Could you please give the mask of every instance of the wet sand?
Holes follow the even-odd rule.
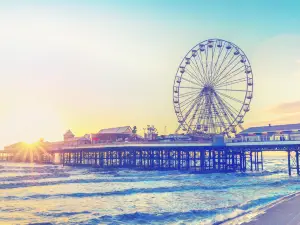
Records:
[[[243,223],[243,225],[300,225],[300,194],[279,203],[270,208],[266,209],[264,213],[259,215],[250,222],[246,223]]]
[[[263,208],[253,212],[237,217],[224,223],[224,225],[234,225],[238,224],[245,225],[300,225],[300,193],[296,193],[285,197],[275,202],[274,202]]]

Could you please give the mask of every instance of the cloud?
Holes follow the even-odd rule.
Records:
[[[300,64],[300,59],[299,59],[295,61],[297,62],[295,63]]]
[[[268,110],[267,111],[278,114],[292,114],[300,112],[300,101],[293,101],[295,102],[282,103]]]
[[[300,123],[300,101],[294,101],[292,102],[285,102],[262,109],[258,117],[246,122],[244,125],[245,127],[262,126],[266,126],[269,124],[277,125],[284,124],[291,124]]]
[[[245,124],[245,128],[249,127],[264,126],[268,126],[268,124],[276,125],[289,124],[295,124],[300,123],[299,119],[300,117],[300,112],[296,113],[290,114],[286,114],[273,119],[268,120],[264,120],[251,122]]]

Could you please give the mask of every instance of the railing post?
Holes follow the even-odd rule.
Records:
[[[221,150],[219,149],[217,150],[218,154],[218,172],[220,172],[221,168]]]
[[[250,150],[249,154],[250,152],[250,170],[253,171],[253,162],[252,153],[254,153]]]
[[[263,172],[263,151],[261,151],[261,168]]]
[[[189,158],[190,154],[190,152],[188,149],[186,152],[186,167],[188,171],[190,168],[190,156]]]
[[[177,167],[179,171],[181,168],[181,164],[180,166],[181,162],[181,150],[177,150],[177,156],[178,162]]]
[[[214,148],[213,153],[213,169],[215,172],[216,168],[216,151]]]
[[[201,172],[204,171],[205,171],[205,158],[206,150],[202,150],[201,152],[200,150],[200,168]]]
[[[290,177],[291,175],[291,153],[289,149],[288,151],[288,171]]]
[[[65,163],[65,153],[63,151],[62,156],[62,162],[64,163],[62,163],[64,167]]]
[[[297,175],[300,175],[299,164],[299,152],[297,149],[296,154],[296,165],[297,171]]]

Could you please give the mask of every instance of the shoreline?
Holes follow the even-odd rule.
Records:
[[[253,210],[248,212],[245,212],[235,217],[222,221],[213,224],[216,225],[257,225],[261,224],[262,225],[275,224],[274,222],[275,218],[272,222],[270,221],[268,222],[266,218],[268,218],[269,214],[273,214],[277,206],[277,208],[289,203],[290,202],[299,198],[299,206],[300,204],[300,191],[297,191],[297,192],[284,196],[266,205]],[[289,216],[286,217],[291,217],[289,211],[285,211],[284,213]],[[279,225],[281,224],[284,225],[287,223],[285,222],[283,223],[276,223]],[[300,217],[299,220],[297,224],[300,224]],[[293,219],[294,217],[290,218]],[[280,212],[275,212],[278,213]]]

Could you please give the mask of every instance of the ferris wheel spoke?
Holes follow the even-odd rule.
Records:
[[[214,81],[214,82],[218,82],[224,75],[223,73],[240,57],[238,56],[237,56],[234,58],[235,55],[234,54],[228,63],[218,75],[217,75],[215,80]],[[225,75],[230,72],[239,64],[240,64],[240,61],[238,61]],[[234,60],[231,59],[235,58],[234,59]]]
[[[199,90],[199,93],[201,89],[197,87],[197,89],[196,87],[192,87],[180,86],[180,88],[193,89],[195,89]]]
[[[198,120],[197,118],[198,122],[200,120],[202,115],[204,115],[203,109],[204,110],[205,109],[204,105],[205,107],[205,98],[202,98],[202,103],[199,110],[198,111],[198,115],[197,113]]]
[[[221,91],[230,91],[243,92],[247,92],[247,90],[243,90],[231,89],[221,89],[217,88],[214,90]]]
[[[212,96],[213,98],[213,106],[212,104],[213,108],[215,117],[215,122],[218,126],[216,127],[220,130],[220,134],[221,133],[224,127],[225,130],[225,124],[221,115],[222,113],[219,108],[218,105],[217,100],[216,100],[214,95]]]
[[[224,121],[223,126],[224,129],[223,132],[227,132],[228,134],[230,126],[233,124],[233,120],[231,115],[229,111],[225,108],[223,107],[225,106],[221,106],[223,111],[224,117],[225,121],[226,119],[226,124]],[[229,115],[231,116],[228,116]]]
[[[223,96],[236,102],[243,104],[244,102],[238,99],[231,96],[225,94],[217,91],[218,94]]]
[[[222,100],[221,101],[226,109],[229,111],[231,116],[233,120],[235,120],[239,113],[239,111],[234,108],[230,103],[220,96],[218,97]]]
[[[191,103],[199,96],[197,95],[198,96],[193,96],[192,100],[191,98],[187,98],[182,101],[179,103],[181,108],[189,104],[190,103]]]
[[[198,83],[192,81],[183,77],[181,77],[181,79],[193,84],[197,86],[199,86],[199,88],[203,86],[202,85]]]
[[[232,119],[233,121],[235,118],[235,114],[237,115],[238,112],[233,108],[230,109],[229,106],[228,106],[225,104],[226,100],[225,100],[216,93],[215,94],[215,95],[217,98],[219,102],[219,103],[227,113],[223,114],[226,116],[224,117],[228,117],[231,125],[232,121],[231,120]],[[232,118],[230,120],[229,116]]]
[[[237,69],[229,73],[221,79],[215,84],[219,84],[223,79],[226,79],[222,82],[225,82],[231,79],[240,74],[245,72],[244,67],[245,66],[242,66]]]
[[[212,107],[213,103],[212,96],[210,95],[208,96],[209,102],[209,114],[211,127],[211,131],[213,128],[214,133],[216,133],[216,124],[214,120],[214,117],[212,111]]]
[[[198,89],[197,91],[193,91],[182,93],[184,94],[179,94],[179,97],[186,97],[192,95],[199,94],[199,93]]]
[[[212,102],[211,95],[208,96],[209,103],[208,108],[209,116],[209,120],[212,134],[213,132],[216,133],[215,122],[214,124],[212,109]]]
[[[224,116],[224,117],[227,122],[226,124],[223,120],[222,118],[223,123],[222,124],[224,128],[224,131],[228,130],[228,128],[231,124],[232,123],[230,117],[229,119],[228,113],[221,103],[220,104],[220,108],[221,112]],[[226,125],[227,123],[227,127]]]
[[[199,95],[196,96],[196,97],[191,100],[184,103],[185,104],[180,103],[180,107],[183,109],[181,111],[182,113],[186,111],[186,109],[190,108],[189,107],[197,102],[199,97],[201,96]],[[185,101],[188,100],[187,98]]]
[[[203,51],[199,50],[199,53],[195,56],[198,57],[198,61],[200,62],[202,68],[203,74],[204,77],[205,73],[205,72],[202,59],[202,52]]]
[[[204,78],[204,74],[203,65],[202,68],[202,72],[201,69],[197,61],[198,61],[197,59],[197,55],[199,60],[200,59],[199,56],[199,54],[201,54],[201,51],[200,53],[197,52],[194,53],[196,54],[195,57],[191,57],[194,59],[190,61],[192,61],[194,63],[195,61],[195,65],[197,68],[201,77],[201,79],[204,83],[205,82]],[[199,63],[201,64],[200,60]]]
[[[219,47],[219,52],[217,60],[214,66],[214,72],[213,72],[215,75],[216,71],[217,67],[218,69],[217,65],[218,66],[219,59],[222,54],[225,44],[223,44],[221,48],[221,51]]]
[[[236,84],[243,82],[245,82],[248,80],[245,78],[241,78],[239,79],[230,81],[230,82],[224,83],[220,83],[220,84],[215,86],[216,88],[217,86],[217,88],[231,85]]]
[[[186,68],[185,71],[186,75],[187,74],[197,82],[199,86],[200,84],[200,86],[203,85],[204,85],[201,81],[197,79],[197,75],[196,75],[191,71]]]
[[[188,124],[189,130],[192,126],[192,124],[196,117],[196,115],[200,106],[201,106],[202,99],[200,98],[198,102],[195,110],[192,117],[190,119],[188,123],[189,125]]]
[[[205,99],[204,97],[202,104],[202,105],[199,111],[198,115],[198,119],[197,124],[200,124],[198,125],[202,124],[202,125],[204,124],[205,112],[206,108],[205,107],[206,103],[205,105]]]
[[[221,62],[221,63],[218,68],[215,72],[215,77],[218,76],[219,72],[223,65],[226,60],[230,54],[232,50],[232,49],[231,47],[229,51],[228,48],[223,59]]]
[[[231,73],[233,69],[235,69],[236,66],[240,64],[239,60],[234,66],[232,66],[230,70],[225,73],[224,74],[225,70],[229,67],[227,67],[219,74],[217,80],[216,78],[215,83],[221,82],[219,81],[223,79],[227,76],[227,75]]]
[[[190,59],[190,64],[189,64],[191,69],[192,69],[194,75],[201,84],[205,84],[204,83],[201,79],[201,76],[199,76],[199,70],[198,72],[197,68],[194,63],[192,59],[193,57]]]
[[[217,112],[218,114],[216,107],[215,106],[215,102],[213,96],[211,96],[212,104],[211,105],[213,113],[212,112],[212,117],[214,121],[214,124],[217,125],[218,123],[218,119]],[[217,127],[216,128],[217,130]]]
[[[220,96],[219,96],[222,101],[225,105],[225,107],[229,109],[230,111],[235,113],[236,115],[240,113],[238,112],[240,111],[236,110],[236,108],[231,105],[226,99]]]
[[[207,61],[208,55],[208,45],[206,45],[205,52],[205,68],[206,74],[205,72],[207,79],[208,77],[208,73],[207,75],[208,69],[208,63],[207,65],[208,59]]]
[[[183,110],[181,113],[182,117],[182,121],[180,123],[183,125],[187,123],[185,122],[187,118],[191,112],[194,107],[195,107],[195,103],[193,104],[191,104],[188,111],[184,112]]]
[[[230,120],[230,122],[229,127],[234,125],[234,123],[238,115],[238,114],[233,111],[228,107],[227,107],[225,103],[223,103],[226,110],[228,112],[227,115]]]
[[[205,99],[205,108],[204,113],[205,111],[204,116],[204,125],[207,126],[207,130],[209,131],[209,119],[208,104],[208,100],[206,96]]]
[[[201,125],[204,123],[200,121],[203,121],[203,117],[205,108],[204,99],[203,101],[198,114],[197,116],[197,120],[196,124],[201,126]]]
[[[208,126],[208,130],[212,132],[213,126],[212,119],[211,104],[211,100],[210,95],[206,95],[206,110],[207,108],[206,113],[206,125]]]
[[[195,98],[190,99],[192,98],[187,98],[184,100],[180,102],[180,107],[185,107],[187,105],[192,104],[192,102],[196,100],[198,97],[198,95],[194,96],[196,97],[192,96]]]
[[[198,54],[198,58],[200,62],[200,64],[202,65],[203,73],[203,77],[206,84],[207,82],[206,70],[203,68],[205,67],[203,63],[202,55],[202,51],[200,49],[199,53],[201,54]]]
[[[189,109],[185,114],[183,117],[183,119],[182,123],[186,123],[186,120],[192,111],[195,106],[198,102],[199,98],[201,98],[201,96],[198,96],[196,100],[192,103],[190,108]],[[182,110],[182,114],[184,111],[185,110]]]
[[[210,70],[209,82],[210,84],[212,83],[213,71],[214,58],[215,52],[216,42],[215,41],[212,47],[211,46],[212,51],[211,49],[212,54],[211,55]]]
[[[218,118],[220,125],[220,132],[222,132],[222,126],[224,130],[226,130],[226,126],[222,116],[220,115],[222,115],[221,108],[220,110],[218,103],[217,105],[218,100],[216,98],[215,103],[213,106],[215,110],[216,114],[217,119]],[[217,108],[218,106],[218,110]]]
[[[186,108],[188,108],[196,99],[197,101],[198,95],[196,96],[191,97],[193,98],[187,98],[180,103],[180,105],[182,109],[183,112]]]
[[[197,62],[195,58],[192,57],[193,61],[192,59],[191,61],[196,68],[197,68],[199,75],[199,79],[203,85],[205,83],[203,74],[202,73]],[[194,62],[195,60],[195,64]]]

